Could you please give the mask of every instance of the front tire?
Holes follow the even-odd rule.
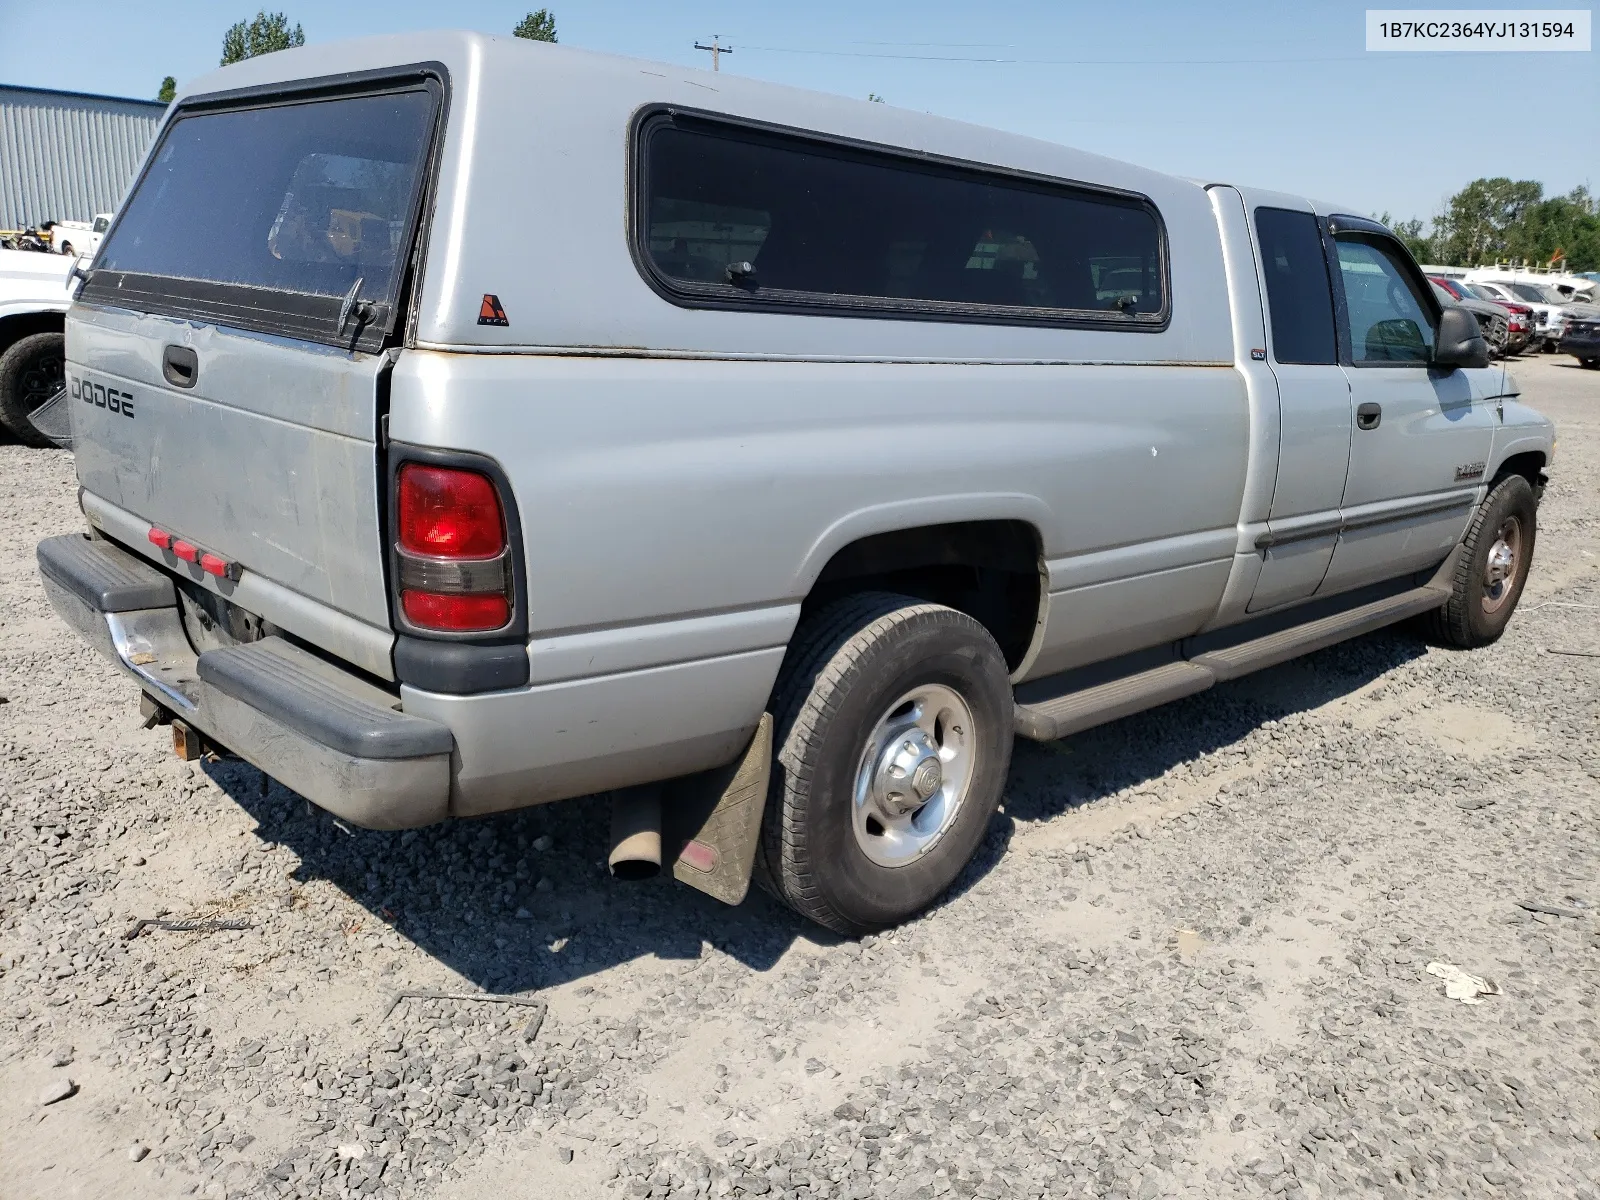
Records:
[[[28,415],[52,397],[64,384],[64,335],[56,332],[40,332],[21,338],[0,355],[0,424],[18,441],[28,446],[46,448],[54,445],[28,420]]]
[[[1013,699],[1006,663],[993,638],[981,624],[956,610],[889,593],[864,593],[833,603],[806,620],[797,632],[779,675],[772,702],[777,749],[757,871],[757,881],[800,914],[839,933],[854,937],[898,924],[928,907],[947,889],[974,854],[1000,801],[1013,745]]]
[[[1442,608],[1424,617],[1424,632],[1429,639],[1448,647],[1471,649],[1489,645],[1500,638],[1521,596],[1532,560],[1537,529],[1537,502],[1527,478],[1512,474],[1496,483],[1473,519],[1456,566],[1450,599]]]

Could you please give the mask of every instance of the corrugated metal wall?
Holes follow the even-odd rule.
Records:
[[[11,86],[0,84],[0,228],[12,229],[49,220],[91,220],[95,213],[114,211],[148,148],[164,112],[163,105]]]

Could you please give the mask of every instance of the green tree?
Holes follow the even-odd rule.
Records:
[[[1419,217],[1406,220],[1395,220],[1386,212],[1376,219],[1396,234],[1417,262],[1422,263],[1431,262],[1435,250],[1433,239],[1423,233],[1423,222]]]
[[[225,66],[250,58],[277,51],[305,45],[305,38],[301,26],[297,23],[291,28],[284,13],[268,13],[262,10],[249,22],[239,22],[230,27],[224,35],[221,65]]]
[[[1526,210],[1542,198],[1542,185],[1532,180],[1514,181],[1505,177],[1475,180],[1451,198],[1444,213],[1435,220],[1435,239],[1446,262],[1472,267],[1510,256],[1510,231],[1521,221]]]
[[[1386,212],[1380,219],[1401,238],[1419,261],[1470,267],[1510,261],[1532,266],[1555,265],[1574,272],[1600,270],[1600,199],[1581,186],[1563,196],[1545,197],[1540,182],[1499,177],[1474,180],[1448,200],[1443,211],[1433,219],[1431,232],[1425,236],[1421,219],[1394,222]]]
[[[171,103],[175,96],[176,88],[176,79],[171,75],[164,77],[157,94],[157,100],[164,103]]]
[[[543,8],[530,12],[512,30],[514,36],[529,40],[553,43],[558,42],[555,19],[550,10]]]
[[[1516,222],[1506,232],[1507,255],[1535,265],[1550,264],[1558,255],[1568,270],[1593,270],[1600,265],[1600,203],[1582,186],[1565,195],[1541,199],[1525,208]]]
[[[885,98],[877,93],[869,93],[867,99],[872,102],[881,103],[886,103]]]

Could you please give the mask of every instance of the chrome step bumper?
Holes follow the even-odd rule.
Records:
[[[147,694],[178,718],[325,809],[353,823],[377,830],[428,825],[448,817],[453,737],[444,724],[398,711],[396,697],[277,636],[196,655],[184,631],[172,578],[158,568],[111,543],[70,534],[40,542],[36,553],[45,590],[58,614],[99,651],[133,677]]]

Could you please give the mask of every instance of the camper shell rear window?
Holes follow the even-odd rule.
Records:
[[[1170,307],[1165,229],[1154,203],[1142,195],[678,109],[655,109],[635,120],[634,255],[648,281],[666,298],[684,306],[1157,331],[1167,326]]]
[[[278,90],[269,95],[233,94],[185,102],[167,125],[139,180],[109,231],[80,297],[83,301],[206,321],[357,349],[376,350],[394,330],[437,136],[444,92],[442,66]]]

